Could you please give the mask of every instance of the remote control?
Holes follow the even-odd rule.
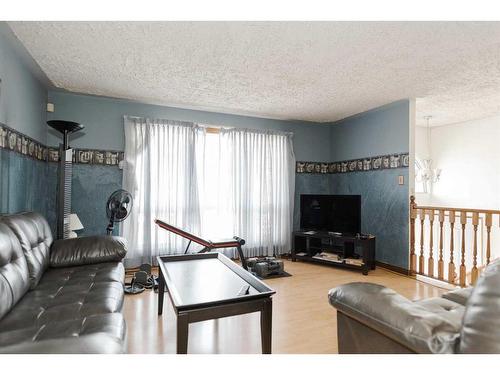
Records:
[[[240,296],[246,295],[249,294],[250,285],[246,285],[242,287],[241,287],[237,295]]]

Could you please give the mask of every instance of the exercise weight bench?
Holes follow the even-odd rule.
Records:
[[[223,241],[215,242],[208,240],[203,239],[180,229],[164,222],[158,219],[155,219],[154,222],[161,228],[176,234],[189,240],[189,242],[185,250],[186,255],[192,241],[205,247],[197,253],[203,253],[211,251],[215,249],[228,248],[236,248],[241,262],[242,267],[246,270],[248,270],[246,260],[243,254],[241,247],[245,244],[245,240],[242,239],[236,236],[232,239]]]

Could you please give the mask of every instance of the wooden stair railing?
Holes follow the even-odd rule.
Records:
[[[456,271],[454,261],[454,230],[455,216],[456,214],[454,210],[450,210],[449,213],[450,235],[450,258],[448,270],[448,282],[450,283],[454,283],[456,278]]]
[[[418,206],[414,197],[410,196],[410,270],[413,275],[418,274],[433,278],[463,287],[475,284],[481,271],[492,259],[500,255],[500,210],[491,210],[460,208],[427,206]],[[493,226],[493,220],[498,217],[499,228]],[[493,229],[497,229],[496,242],[493,243]],[[456,251],[457,239],[455,234],[458,229],[459,250]],[[483,242],[483,228],[485,229],[486,238]],[[461,227],[454,227],[458,219]],[[417,248],[420,252],[417,257]],[[458,273],[456,264],[459,264]],[[418,227],[416,221],[420,221]],[[448,267],[444,266],[448,261]],[[437,276],[435,270],[437,264]],[[435,227],[434,221],[438,223]]]

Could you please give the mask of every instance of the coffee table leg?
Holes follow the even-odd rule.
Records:
[[[158,315],[162,315],[163,307],[164,296],[165,286],[165,281],[162,273],[160,268],[159,274],[158,287]]]
[[[177,354],[187,354],[188,340],[188,326],[189,326],[187,314],[179,314],[177,317]]]
[[[272,348],[272,298],[268,298],[263,301],[263,307],[261,311],[261,331],[262,353],[265,354],[271,354]]]

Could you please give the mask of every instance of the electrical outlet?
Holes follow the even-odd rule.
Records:
[[[398,184],[400,185],[404,185],[404,176],[400,175],[398,177]]]

